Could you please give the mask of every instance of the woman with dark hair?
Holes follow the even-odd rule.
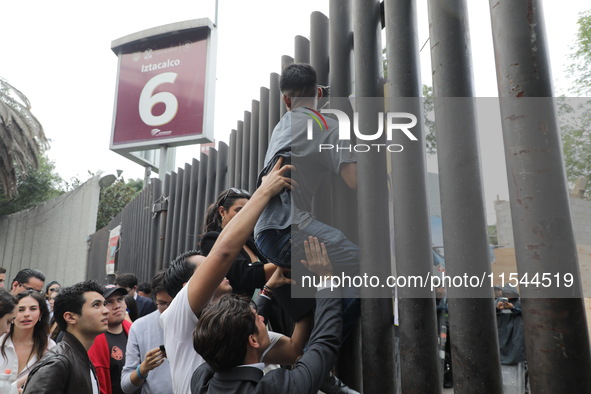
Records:
[[[49,299],[52,293],[58,291],[61,287],[61,285],[56,281],[52,281],[48,284],[46,285],[46,289],[45,293],[46,299]]]
[[[49,337],[57,343],[58,342],[57,338],[61,331],[56,321],[53,311],[55,300],[60,291],[61,288],[58,289],[50,293],[48,300],[47,299],[48,303],[50,312],[50,322]]]
[[[50,301],[51,299],[52,294],[57,293],[61,287],[61,285],[56,281],[52,281],[46,285],[45,296],[46,302],[49,310],[50,316],[50,320],[54,319],[53,318],[53,306]]]
[[[11,324],[15,318],[15,309],[17,301],[14,296],[10,293],[0,288],[0,333],[4,334],[9,332]]]
[[[55,346],[55,342],[48,338],[49,330],[49,313],[46,302],[42,294],[33,290],[28,290],[16,295],[17,305],[16,316],[9,332],[0,337],[0,352],[2,356],[1,370],[10,369],[14,372],[9,380],[14,385],[13,390],[23,385],[30,370],[43,356],[47,350]]]
[[[256,288],[262,289],[277,267],[269,263],[260,253],[255,245],[253,237],[250,237],[233,264],[226,277],[229,281],[234,293],[240,294],[252,297]],[[244,206],[250,198],[250,194],[246,191],[234,188],[230,188],[220,193],[215,203],[211,204],[208,209],[203,227],[203,233],[200,245],[202,253],[207,256],[211,250],[221,231]]]

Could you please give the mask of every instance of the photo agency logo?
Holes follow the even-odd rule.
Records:
[[[417,125],[417,117],[411,113],[405,112],[389,112],[385,114],[382,112],[377,113],[378,127],[376,132],[372,134],[365,134],[360,131],[359,122],[359,115],[356,111],[353,115],[353,131],[358,142],[366,141],[366,143],[349,144],[341,146],[332,144],[319,144],[319,152],[330,150],[340,151],[344,150],[361,153],[372,151],[380,152],[384,151],[397,153],[404,151],[404,146],[399,143],[370,143],[381,137],[385,130],[387,142],[391,142],[395,133],[402,133],[410,141],[419,141],[410,130]],[[346,113],[340,110],[334,109],[323,109],[319,112],[307,113],[310,118],[307,122],[307,140],[313,140],[314,123],[318,126],[321,131],[328,130],[328,126],[326,121],[322,114],[332,114],[336,116],[339,127],[339,140],[344,141],[350,141],[351,121]]]

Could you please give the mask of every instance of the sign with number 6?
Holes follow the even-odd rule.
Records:
[[[200,19],[172,24],[147,30],[113,41],[112,50],[118,55],[119,63],[110,149],[125,155],[132,151],[155,149],[162,145],[175,146],[213,141],[213,87],[215,79],[215,29],[208,19]]]

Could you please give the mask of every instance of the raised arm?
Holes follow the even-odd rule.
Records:
[[[198,267],[188,284],[188,296],[191,309],[197,314],[208,304],[216,289],[227,273],[236,257],[252,232],[258,218],[271,198],[285,188],[293,188],[291,179],[282,175],[292,170],[294,166],[288,165],[281,167],[283,161],[282,157],[267,176],[263,177],[261,184],[244,207],[228,224],[220,234],[215,244],[203,263]]]

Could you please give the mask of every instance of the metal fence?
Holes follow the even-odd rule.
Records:
[[[508,172],[515,174],[510,190],[514,228],[519,272],[542,269],[553,272],[559,250],[563,270],[578,274],[576,249],[572,232],[557,124],[551,107],[531,108],[522,97],[552,97],[540,0],[502,0],[490,2],[500,99],[502,107],[506,152],[519,152],[507,159]],[[268,88],[262,86],[259,97],[230,134],[229,145],[224,144],[168,175],[162,185],[157,179],[106,228],[91,236],[87,276],[105,281],[106,231],[122,223],[117,272],[135,272],[141,280],[147,280],[179,253],[195,247],[207,205],[228,185],[253,191],[272,130],[285,112],[278,87],[278,74],[271,73]],[[416,25],[416,6],[413,0],[330,0],[330,19],[319,13],[312,13],[310,39],[296,36],[294,58],[282,56],[281,67],[294,62],[309,62],[318,70],[319,84],[329,84],[334,97],[384,97],[381,31],[385,25],[387,72],[385,110],[410,105],[409,111],[421,111],[400,99],[421,96]],[[431,269],[432,261],[427,211],[425,153],[423,143],[402,155],[363,155],[358,160],[359,187],[357,193],[349,191],[332,178],[330,189],[317,198],[331,199],[331,191],[346,198],[335,203],[331,212],[317,212],[324,221],[342,229],[355,242],[361,244],[363,272],[391,272],[392,265],[398,275],[409,275]],[[401,297],[398,306],[400,322],[398,333],[394,333],[392,298],[363,298],[360,328],[353,340],[342,349],[340,373],[350,385],[367,393],[441,393],[434,295],[422,297]],[[449,273],[490,272],[479,158],[473,107],[441,105],[435,108],[445,252]],[[591,392],[591,359],[582,298],[555,299],[524,291],[523,309],[531,392]],[[457,298],[450,288],[449,312],[456,393],[502,393],[502,386],[492,289],[481,298]],[[434,97],[473,97],[471,61],[466,0],[428,1],[434,92]],[[539,139],[539,121],[544,121],[545,140]],[[390,207],[391,220],[375,207]],[[393,258],[387,246],[393,237],[396,248]],[[360,117],[377,109],[359,107]],[[393,186],[389,195],[387,183],[375,181],[386,177]],[[527,207],[519,197],[528,196]]]

